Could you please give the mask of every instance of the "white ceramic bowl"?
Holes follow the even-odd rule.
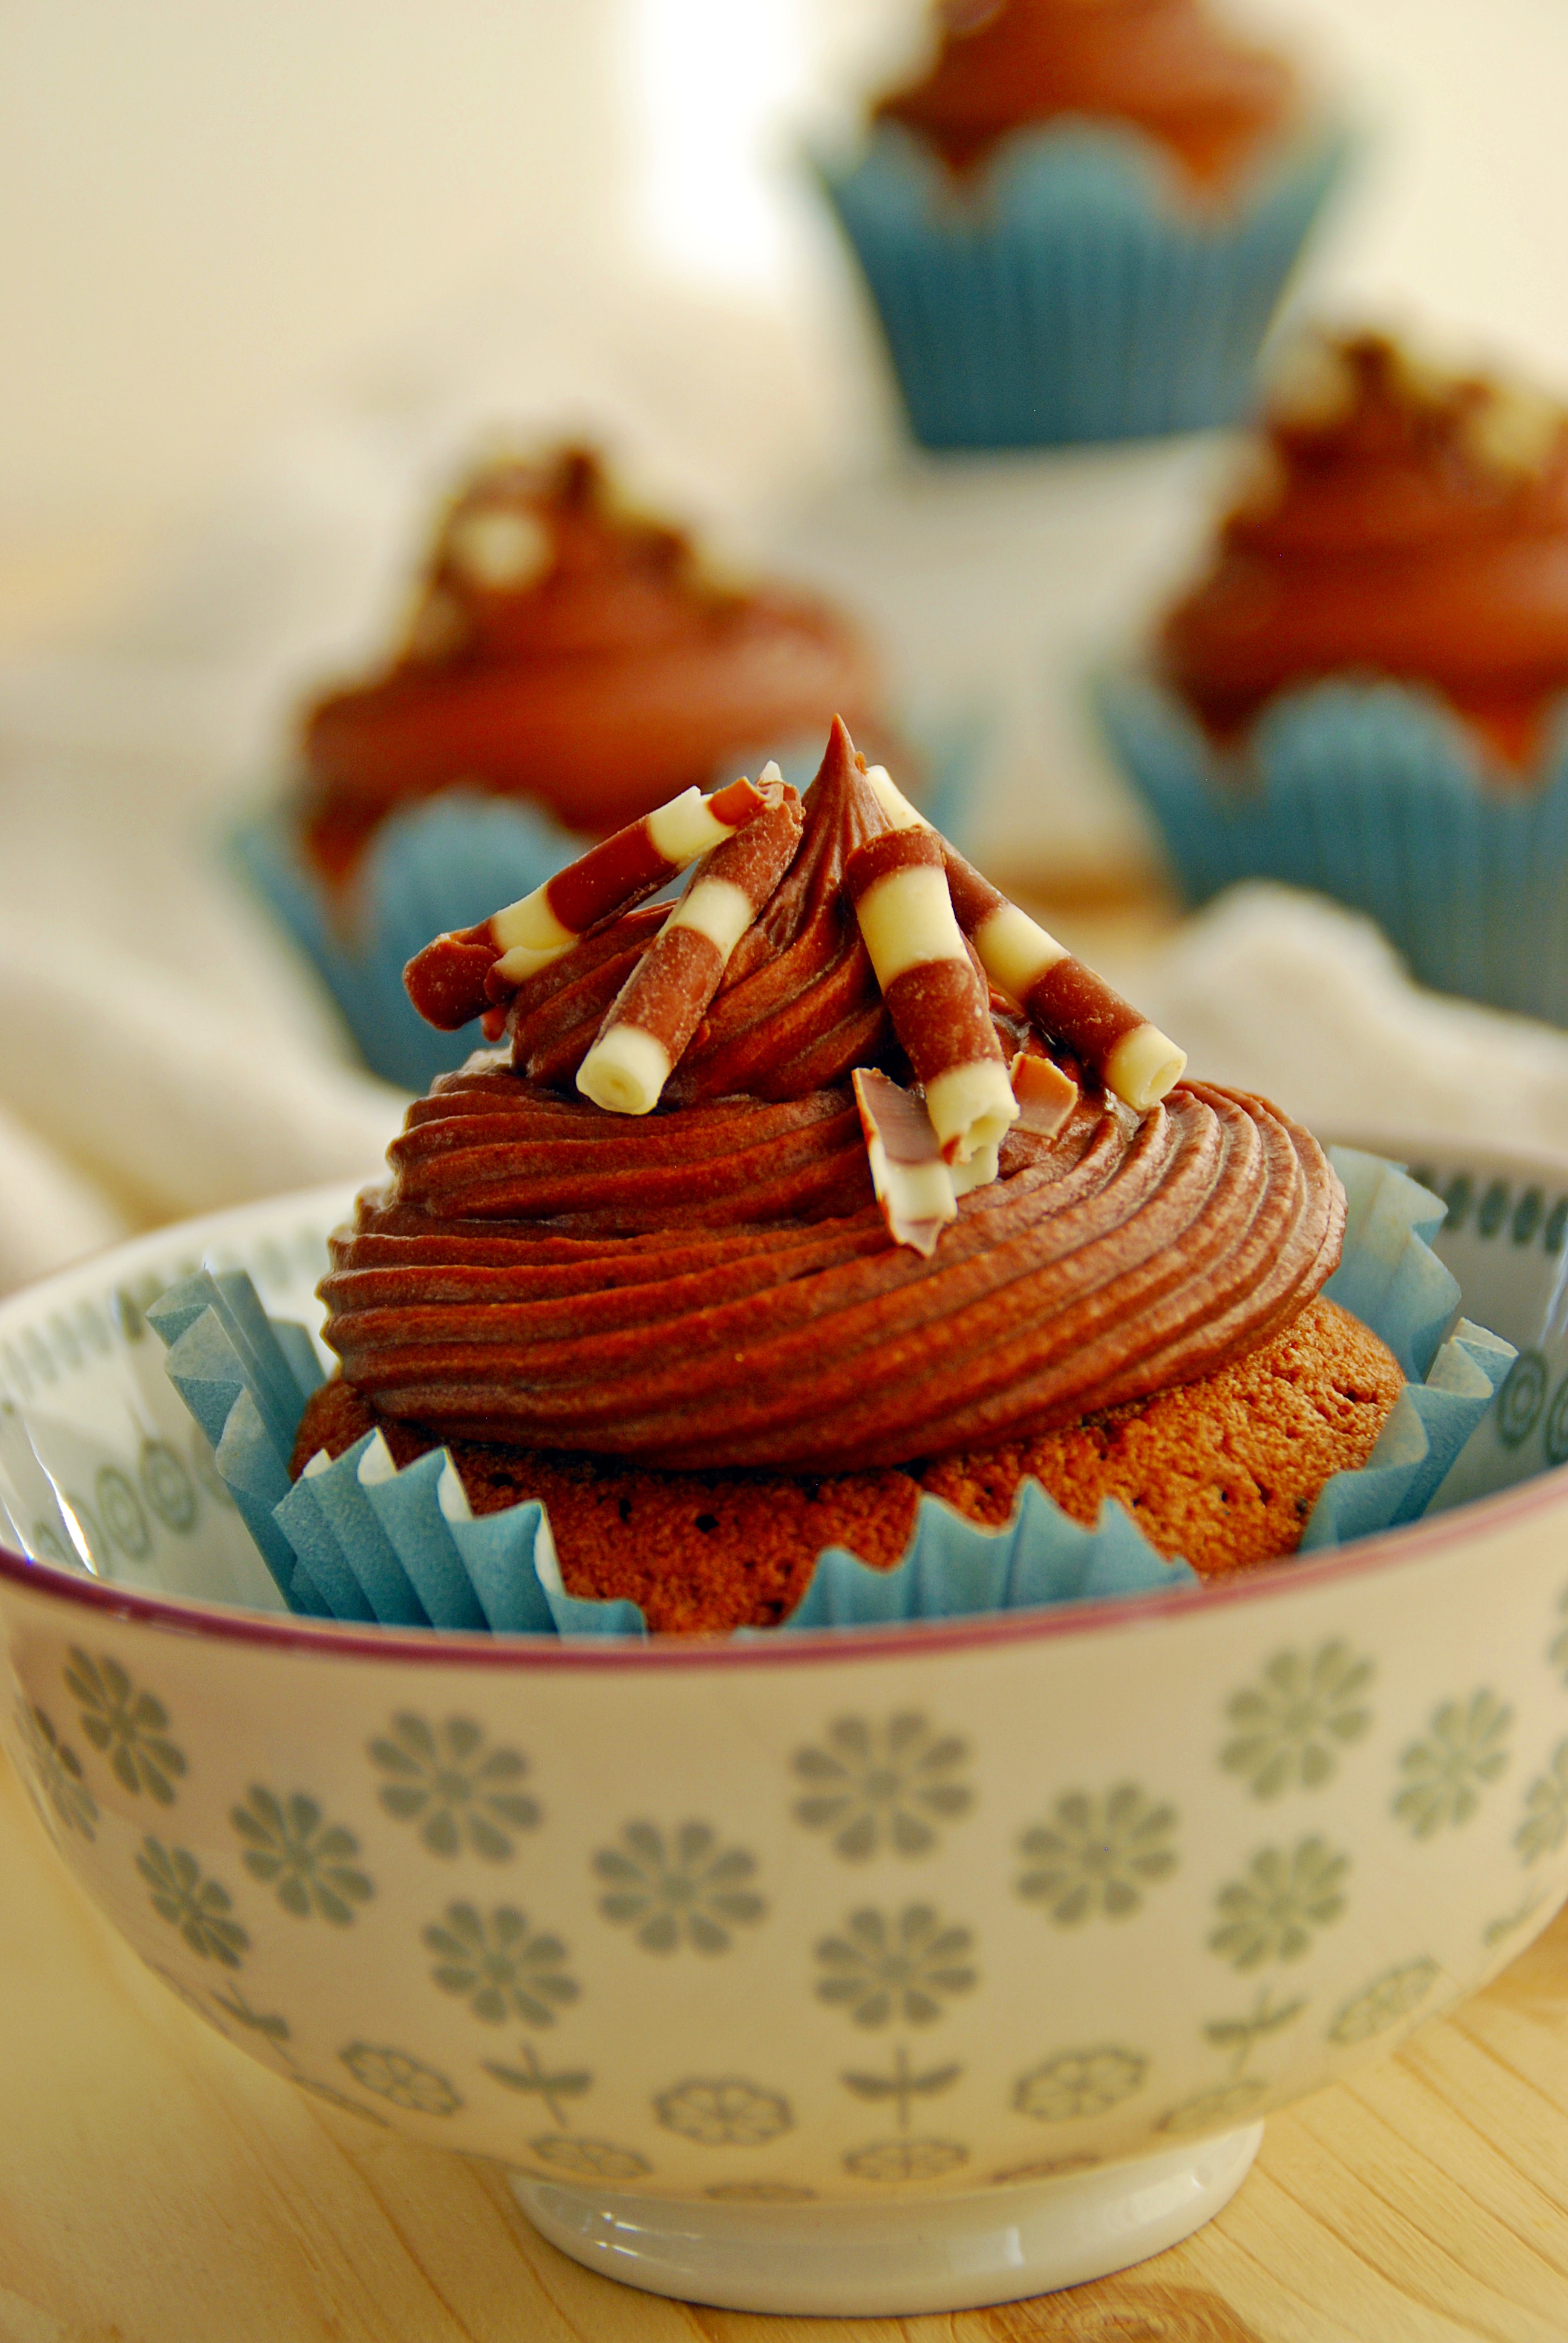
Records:
[[[999,2300],[1119,2268],[1185,2235],[1239,2184],[1267,2111],[1344,2075],[1484,1981],[1543,1926],[1568,1890],[1568,1342],[1559,1299],[1568,1230],[1568,1167],[1452,1149],[1424,1166],[1464,1207],[1441,1242],[1473,1315],[1523,1349],[1471,1481],[1494,1493],[1344,1552],[1208,1593],[956,1623],[714,1644],[587,1645],[324,1625],[283,1615],[140,1322],[139,1304],[203,1256],[249,1268],[274,1312],[306,1316],[341,1191],[246,1209],[122,1247],[0,1304],[0,1484],[35,1561],[0,1554],[0,1602],[15,1681],[8,1740],[64,1858],[133,1946],[206,2020],[292,2080],[417,2138],[505,2159],[535,2221],[578,2257],[657,2289],[759,2309],[906,2312]],[[63,1494],[97,1574],[48,1559],[67,1535]],[[49,1469],[33,1467],[20,1410]]]

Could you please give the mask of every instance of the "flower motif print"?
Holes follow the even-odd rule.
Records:
[[[1168,1876],[1176,1868],[1177,1855],[1168,1843],[1177,1820],[1173,1808],[1154,1803],[1134,1785],[1121,1784],[1101,1797],[1077,1791],[1059,1799],[1050,1823],[1023,1834],[1019,1845],[1029,1865],[1017,1882],[1018,1894],[1042,1905],[1055,1926],[1074,1927],[1098,1916],[1124,1920],[1141,1910],[1145,1888]]]
[[[718,1955],[731,1949],[733,1927],[757,1924],[767,1911],[765,1902],[749,1885],[756,1871],[755,1857],[740,1848],[720,1849],[715,1832],[704,1822],[688,1821],[668,1835],[651,1823],[639,1820],[625,1826],[619,1848],[599,1850],[593,1857],[593,1869],[610,1891],[600,1898],[599,1910],[611,1923],[631,1926],[645,1950],[669,1954],[684,1943],[704,1954]]]
[[[937,2178],[968,2161],[968,2149],[960,2144],[935,2138],[915,2137],[876,2142],[844,2155],[845,2168],[857,2179],[892,2183]]]
[[[1101,2114],[1141,2089],[1147,2075],[1149,2061],[1144,2056],[1116,2047],[1102,2047],[1061,2054],[1021,2076],[1013,2092],[1013,2108],[1041,2122],[1050,2123]]]
[[[652,2168],[648,2160],[638,2152],[601,2139],[558,2135],[538,2138],[529,2143],[532,2153],[554,2170],[575,2177],[626,2181],[648,2175]]]
[[[711,2079],[690,2079],[658,2095],[652,2101],[658,2122],[665,2128],[705,2145],[756,2146],[773,2140],[793,2127],[793,2115],[785,2097],[734,2077]]]
[[[867,1860],[885,1849],[908,1857],[930,1852],[938,1843],[934,1825],[956,1820],[970,1809],[973,1791],[954,1775],[969,1761],[968,1745],[956,1735],[940,1734],[919,1714],[902,1711],[878,1726],[860,1717],[841,1717],[828,1728],[821,1745],[798,1751],[792,1767],[809,1793],[793,1806],[794,1817],[809,1829],[827,1831],[835,1852],[851,1861]]]
[[[176,1795],[173,1783],[187,1772],[184,1753],[167,1737],[168,1717],[163,1704],[146,1690],[138,1691],[120,1664],[105,1655],[95,1661],[78,1647],[72,1647],[65,1674],[65,1684],[80,1706],[81,1727],[94,1748],[108,1755],[112,1772],[124,1788],[135,1795],[145,1789],[156,1804],[171,1805]]]
[[[342,1825],[327,1825],[316,1800],[298,1793],[282,1800],[262,1785],[254,1785],[245,1804],[231,1810],[231,1823],[246,1845],[241,1860],[254,1877],[275,1887],[278,1901],[293,1916],[308,1917],[313,1912],[334,1926],[346,1926],[354,1920],[354,1906],[368,1901],[374,1892],[371,1881],[353,1862],[359,1851],[357,1836]]]
[[[1408,1747],[1399,1762],[1406,1782],[1394,1799],[1393,1811],[1417,1838],[1430,1837],[1444,1825],[1460,1826],[1476,1811],[1482,1788],[1500,1775],[1510,1759],[1505,1739],[1513,1722],[1513,1712],[1488,1691],[1481,1688],[1466,1702],[1443,1703],[1432,1715],[1427,1738]]]
[[[495,1908],[487,1921],[470,1903],[455,1902],[447,1906],[443,1923],[425,1928],[424,1942],[439,1957],[431,1976],[442,1990],[466,1998],[474,2016],[489,2024],[502,2024],[510,2013],[538,2027],[554,2024],[558,2008],[578,1998],[578,1986],[562,1970],[568,1955],[560,1938],[531,1929],[523,1913],[508,1906]]]
[[[337,2055],[360,2087],[407,2110],[433,2116],[449,2116],[463,2105],[462,2098],[446,2077],[399,2048],[357,2042]]]
[[[432,1853],[451,1858],[464,1847],[491,1861],[506,1860],[515,1852],[515,1835],[538,1825],[541,1816],[537,1802],[519,1787],[528,1771],[527,1759],[511,1748],[487,1748],[484,1729],[471,1720],[451,1717],[435,1727],[415,1713],[399,1713],[387,1734],[369,1744],[370,1759],[387,1777],[379,1792],[380,1804],[397,1820],[417,1822],[421,1843]]]
[[[973,1939],[968,1928],[942,1924],[931,1906],[912,1903],[896,1916],[868,1908],[849,1914],[842,1934],[820,1940],[815,1955],[822,1972],[815,1986],[819,1999],[845,2010],[858,2026],[879,2027],[898,2016],[913,2025],[929,2025],[941,2016],[946,1997],[972,1989],[978,1978],[968,1960]]]
[[[1241,1971],[1249,1971],[1273,1960],[1288,1961],[1302,1957],[1311,1947],[1314,1931],[1332,1924],[1345,1908],[1342,1886],[1350,1859],[1331,1850],[1321,1837],[1303,1839],[1292,1853],[1270,1848],[1253,1856],[1245,1879],[1225,1885],[1215,1898],[1221,1923],[1209,1939],[1210,1947]]]
[[[1342,2007],[1329,2030],[1330,2040],[1343,2046],[1357,2044],[1383,2032],[1417,2007],[1432,1989],[1441,1973],[1435,1959],[1423,1956],[1390,1970]]]
[[[1310,1658],[1295,1652],[1277,1653],[1263,1669],[1261,1682],[1232,1695],[1225,1713],[1236,1732],[1221,1751],[1221,1765],[1245,1779],[1253,1795],[1267,1800],[1292,1787],[1319,1788],[1333,1775],[1338,1751],[1363,1736],[1372,1716],[1361,1697],[1375,1673],[1372,1661],[1356,1658],[1342,1642],[1323,1644]]]
[[[1545,1772],[1531,1785],[1526,1796],[1524,1818],[1515,1835],[1515,1843],[1526,1865],[1556,1850],[1568,1835],[1568,1739],[1559,1744]]]
[[[17,1720],[27,1748],[37,1789],[66,1830],[75,1832],[93,1843],[99,1808],[85,1783],[81,1762],[73,1749],[60,1742],[51,1719],[41,1706],[18,1704]]]
[[[136,1865],[148,1885],[154,1908],[176,1929],[190,1949],[203,1958],[212,1958],[226,1967],[237,1968],[251,1942],[247,1932],[232,1916],[232,1898],[216,1880],[203,1878],[197,1859],[184,1848],[166,1849],[155,1836],[146,1836]]]

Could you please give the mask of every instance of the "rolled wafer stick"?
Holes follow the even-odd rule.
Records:
[[[498,996],[568,951],[580,937],[607,920],[633,909],[700,856],[720,845],[756,817],[769,801],[769,788],[782,781],[778,766],[769,763],[756,784],[742,778],[706,799],[695,787],[607,839],[528,896],[498,910],[477,927],[439,936],[407,964],[404,982],[417,1011],[438,1030],[456,1031],[495,1003]]]
[[[776,787],[769,802],[744,829],[706,855],[676,907],[610,1006],[592,1047],[577,1071],[577,1086],[583,1094],[609,1111],[637,1115],[650,1112],[717,991],[735,948],[773,892],[793,858],[804,827],[799,800],[793,789]]]
[[[959,1170],[960,1189],[996,1178],[1000,1141],[1019,1112],[992,1021],[985,985],[976,973],[954,913],[943,866],[941,841],[927,826],[884,832],[859,848],[846,864],[845,882],[895,1031],[925,1094],[926,1108],[948,1163]]]
[[[896,1243],[908,1245],[929,1258],[934,1250],[942,1227],[956,1218],[958,1208],[952,1175],[923,1102],[879,1071],[856,1068],[851,1078],[866,1143],[873,1187],[890,1234]]]
[[[943,859],[957,920],[993,981],[1024,1006],[1043,1030],[1072,1050],[1108,1087],[1137,1111],[1146,1112],[1172,1089],[1186,1066],[1186,1054],[1034,920],[1010,902],[943,839]],[[883,767],[868,769],[867,779],[896,830],[917,828],[938,835],[896,788]]]

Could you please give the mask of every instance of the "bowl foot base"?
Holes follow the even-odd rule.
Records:
[[[913,2197],[883,2203],[776,2203],[665,2198],[563,2185],[514,2173],[511,2183],[524,2211],[546,2237],[579,2263],[646,2290],[716,2307],[816,2316],[896,2316],[977,2308],[1085,2282],[1126,2268],[1182,2240],[1223,2207],[1250,2169],[1262,2135],[1261,2123],[1150,2157],[960,2196]]]

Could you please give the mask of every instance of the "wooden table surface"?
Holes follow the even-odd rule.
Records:
[[[775,2319],[690,2308],[637,2294],[578,2268],[530,2230],[497,2166],[422,2148],[295,2091],[206,2028],[121,1946],[72,1884],[0,1759],[0,2343],[1563,2343],[1568,2335],[1568,1912],[1483,1996],[1432,2025],[1353,2088],[1336,2087],[1270,2121],[1258,2166],[1227,2211],[1189,2242],[1125,2276],[989,2311],[889,2321]]]

